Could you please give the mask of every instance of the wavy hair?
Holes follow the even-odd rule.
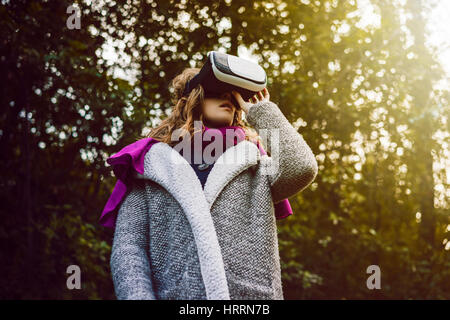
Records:
[[[200,84],[192,90],[188,96],[182,96],[186,83],[196,75],[200,70],[200,68],[186,68],[181,73],[174,77],[170,83],[169,88],[173,88],[171,96],[172,110],[171,114],[166,118],[155,128],[151,128],[147,136],[168,144],[172,147],[178,142],[171,139],[174,130],[181,129],[185,134],[187,131],[192,139],[194,132],[194,121],[202,121],[202,130],[204,130],[202,107],[204,100],[204,89]],[[261,146],[263,145],[261,139],[256,131],[247,124],[242,118],[242,114],[243,110],[237,106],[231,126],[241,126],[245,133],[245,140],[259,142]]]

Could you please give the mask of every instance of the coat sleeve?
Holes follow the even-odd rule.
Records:
[[[271,192],[274,203],[279,202],[305,189],[315,178],[318,172],[318,166],[315,156],[310,148],[303,138],[289,122],[275,103],[271,101],[260,101],[251,106],[246,117],[248,123],[254,127],[262,139],[264,147],[270,156],[263,156],[261,163],[263,163],[271,185]]]
[[[152,284],[151,277],[149,257],[149,217],[148,210],[145,199],[145,186],[143,181],[138,181],[134,180],[132,186],[123,201],[119,209],[115,227],[110,264],[115,292],[118,300],[155,300]]]

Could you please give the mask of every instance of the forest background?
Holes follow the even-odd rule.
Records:
[[[216,1],[157,1],[145,0],[115,1],[2,1],[0,5],[0,141],[1,159],[0,289],[0,299],[115,299],[109,263],[113,231],[98,225],[98,219],[117,180],[105,160],[124,146],[137,140],[171,112],[169,81],[186,67],[201,67],[207,51],[215,50],[252,59],[266,69],[271,98],[312,148],[319,165],[319,175],[308,188],[289,199],[295,214],[278,222],[284,293],[286,299],[450,299],[450,229],[449,74],[437,57],[445,48],[428,46],[430,14],[439,1],[336,0]],[[81,268],[81,290],[68,290],[66,267],[75,264]],[[381,272],[381,290],[369,290],[366,285],[369,265],[379,265]],[[74,27],[73,12],[67,8],[76,8],[79,25]]]

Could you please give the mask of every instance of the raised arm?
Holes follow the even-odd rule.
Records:
[[[276,203],[293,195],[305,189],[315,178],[318,172],[318,166],[314,154],[303,138],[289,122],[275,103],[271,101],[263,100],[251,105],[246,116],[248,122],[254,127],[261,136],[261,129],[265,129],[266,137],[264,147],[271,157],[265,157],[264,163],[276,170],[268,170],[273,200]],[[272,140],[272,136],[276,137],[278,134],[278,139]]]
[[[112,276],[116,295],[118,300],[154,300],[155,296],[153,291],[151,278],[149,258],[149,228],[148,230],[149,218],[145,198],[145,191],[144,182],[135,180],[134,184],[123,201],[118,212],[110,261]]]

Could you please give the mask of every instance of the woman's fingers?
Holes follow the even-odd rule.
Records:
[[[244,101],[240,93],[236,91],[232,91],[235,96],[237,101],[238,101],[241,106],[248,103],[253,104],[257,103],[261,101],[266,101],[270,100],[270,96],[267,88],[265,87],[264,89],[256,93],[246,101]]]
[[[259,93],[258,91],[258,96],[262,101],[264,98],[264,97],[261,91]]]
[[[263,90],[256,93],[252,98],[253,99],[257,102],[264,100],[269,100],[270,98],[269,92],[268,92],[267,88],[264,88]]]
[[[244,102],[242,97],[239,92],[233,91],[232,92],[233,94],[240,105],[242,105],[243,101]]]
[[[265,86],[264,90],[263,88],[264,94],[268,101],[269,99],[270,101],[270,95],[267,88]]]
[[[247,106],[248,102],[244,101],[244,100],[239,92],[235,91],[232,91],[232,93],[235,97],[241,108],[245,110],[246,108],[247,110]]]

